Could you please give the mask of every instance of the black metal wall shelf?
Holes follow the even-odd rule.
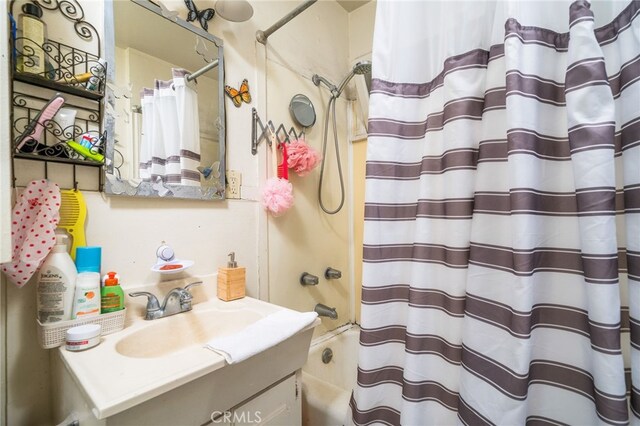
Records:
[[[103,93],[87,90],[80,87],[62,84],[52,80],[46,79],[34,74],[16,72],[13,76],[15,81],[19,81],[36,86],[53,90],[57,92],[68,94],[81,97],[92,100],[100,100],[104,97]]]
[[[79,162],[77,159],[62,158],[52,157],[48,157],[46,161],[47,162],[51,163],[70,164],[91,167],[101,167],[104,165],[102,163],[86,161]],[[21,153],[17,153],[13,155],[16,158],[30,160],[43,161],[41,156],[37,154]]]
[[[99,59],[101,50],[100,38],[94,26],[85,20],[84,11],[77,0],[11,0],[9,9],[13,27],[11,35],[12,104],[11,119],[13,134],[13,178],[16,185],[16,160],[44,162],[44,179],[49,177],[47,163],[57,163],[67,167],[73,177],[74,187],[78,186],[76,179],[76,166],[89,167],[98,171],[97,190],[102,191],[103,183],[104,143],[106,136],[103,130],[103,101],[106,84],[106,64]],[[55,18],[56,25],[48,28],[49,38],[40,43],[24,36],[17,14],[25,12],[25,5],[32,9],[36,7],[42,11],[41,20],[46,23],[48,18]],[[49,101],[59,95],[64,98],[63,108],[71,108],[77,112],[72,124],[62,129],[59,120],[39,118],[39,114]],[[92,142],[85,144],[86,150],[77,148],[81,144],[83,135]],[[59,31],[64,31],[65,44],[56,40],[55,35],[61,35]],[[34,64],[42,64],[38,70],[34,72]],[[67,168],[55,169],[66,174]],[[53,15],[61,15],[66,19],[60,19]],[[72,34],[77,35],[77,40],[73,40]]]

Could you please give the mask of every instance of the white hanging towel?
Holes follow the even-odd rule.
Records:
[[[296,311],[285,309],[261,319],[238,332],[231,335],[213,339],[204,346],[223,356],[229,364],[238,363],[256,354],[274,346],[282,342],[312,324],[317,319],[317,313],[313,312],[300,313]]]

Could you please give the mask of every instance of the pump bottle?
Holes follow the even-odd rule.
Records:
[[[235,260],[235,253],[231,252],[229,255],[230,259],[226,268],[218,268],[217,295],[220,300],[228,301],[238,299],[245,297],[246,279],[246,269],[243,267],[238,267],[237,263]]]

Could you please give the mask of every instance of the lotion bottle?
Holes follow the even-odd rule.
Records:
[[[101,306],[100,274],[96,272],[80,272],[77,276],[72,319],[83,318],[99,315]]]
[[[65,321],[71,319],[77,273],[75,265],[67,251],[67,236],[63,234],[56,234],[56,244],[40,268],[38,276],[37,301],[38,318],[41,323],[47,323],[61,321]]]
[[[217,297],[222,300],[229,301],[245,297],[246,279],[246,269],[243,267],[238,267],[237,263],[235,260],[235,253],[231,252],[229,255],[230,259],[226,268],[218,268],[217,289]]]

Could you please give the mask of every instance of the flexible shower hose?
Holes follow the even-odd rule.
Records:
[[[338,144],[336,118],[335,105],[336,97],[332,95],[328,104],[328,109],[325,120],[323,144],[322,149],[322,158],[319,183],[318,194],[319,203],[322,210],[326,213],[331,215],[335,214],[341,210],[344,204],[345,198],[345,191]],[[338,170],[341,194],[341,199],[338,207],[334,210],[330,210],[325,207],[322,197],[323,178],[326,159],[326,155],[328,131],[328,125],[331,115],[333,115],[333,125],[334,143]]]

